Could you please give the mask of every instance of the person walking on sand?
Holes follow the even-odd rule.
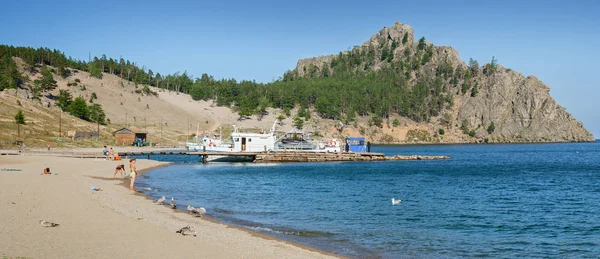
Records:
[[[130,172],[131,170],[130,179],[130,190],[133,191],[134,191],[134,185],[136,177],[137,174],[135,164],[137,159],[133,158],[131,159],[130,160]]]
[[[114,160],[114,151],[112,147],[111,146],[109,153],[110,159],[111,161]]]
[[[121,178],[125,178],[125,168],[124,164],[120,164],[122,165],[118,165],[115,170],[113,178],[116,178],[116,174],[120,172]]]
[[[51,146],[49,142],[47,145],[47,151],[49,152],[51,150]]]
[[[105,160],[108,160],[108,154],[109,156],[108,151],[108,150],[107,146],[104,146],[103,153],[104,157],[105,155]]]

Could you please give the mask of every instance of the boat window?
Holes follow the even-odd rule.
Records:
[[[234,138],[234,142],[239,142],[239,138]]]
[[[252,139],[250,138],[248,138],[248,142],[251,142]]]

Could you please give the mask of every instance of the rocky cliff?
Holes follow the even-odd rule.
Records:
[[[324,75],[324,71],[335,73],[339,72],[339,66],[335,67],[336,58],[342,59],[343,55],[355,55],[367,57],[357,61],[357,65],[343,68],[357,73],[375,71],[388,67],[404,71],[410,83],[414,86],[419,79],[432,78],[428,81],[430,85],[436,80],[441,81],[445,92],[441,95],[453,100],[439,113],[425,119],[428,125],[421,127],[434,137],[426,142],[473,142],[477,141],[500,142],[565,142],[594,141],[594,137],[589,131],[550,96],[549,87],[533,76],[526,77],[517,72],[494,63],[480,66],[476,63],[467,65],[459,56],[457,50],[447,46],[435,46],[423,38],[418,41],[414,40],[414,33],[411,26],[397,22],[390,28],[385,27],[361,45],[335,55],[316,57],[299,60],[293,74],[298,77],[316,78]],[[392,130],[383,134],[394,142],[410,142],[405,136],[400,136]],[[446,128],[446,135],[442,132],[440,128]],[[423,125],[414,121],[414,125]]]
[[[506,69],[499,65],[497,71],[493,76],[479,79],[481,87],[476,97],[464,97],[462,104],[458,109],[458,121],[466,121],[467,127],[476,129],[477,136],[483,138],[488,134],[486,131],[492,120],[495,124],[495,129],[490,138],[500,142],[522,141],[533,142],[594,141],[593,135],[583,127],[582,123],[578,121],[553,99],[549,93],[550,88],[533,76],[526,77],[517,72]]]

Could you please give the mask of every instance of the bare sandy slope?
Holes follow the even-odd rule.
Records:
[[[0,220],[0,257],[63,258],[324,258],[330,256],[277,240],[261,237],[246,231],[194,217],[184,213],[176,212],[168,207],[155,205],[145,197],[132,193],[121,184],[122,180],[108,180],[99,178],[112,178],[114,168],[119,163],[104,160],[24,156],[0,156]],[[186,225],[191,225],[198,231],[198,237],[182,236],[174,231]],[[160,166],[161,162],[138,159],[138,169]],[[38,223],[42,219],[61,224],[54,228],[44,228]],[[39,175],[44,167],[50,167],[53,175]],[[91,186],[100,187],[103,191],[94,192],[90,190]]]
[[[48,94],[57,96],[60,89],[69,90],[74,97],[82,97],[89,101],[94,92],[98,98],[92,102],[101,104],[110,123],[100,127],[102,142],[110,144],[114,140],[113,132],[123,127],[136,128],[149,133],[147,141],[170,145],[180,144],[189,139],[189,134],[203,134],[211,132],[217,132],[220,127],[232,130],[232,124],[244,129],[268,130],[282,111],[278,109],[268,109],[269,114],[260,119],[255,115],[240,121],[237,113],[227,107],[218,107],[211,101],[195,101],[189,95],[152,87],[151,88],[158,96],[135,93],[144,87],[134,84],[111,74],[104,74],[102,79],[91,77],[88,72],[78,71],[65,79],[55,75],[58,87]],[[368,124],[370,117],[358,117],[357,122],[346,126],[341,133],[336,130],[337,120],[321,119],[314,110],[310,119],[305,122],[304,132],[318,132],[326,138],[334,137],[339,139],[350,136],[366,136],[368,140],[375,142],[394,143],[401,143],[414,141],[407,138],[407,132],[412,129],[426,131],[435,138],[431,142],[469,142],[455,124],[442,136],[435,136],[441,126],[435,119],[429,124],[422,124],[400,117],[401,123],[398,127],[391,126],[392,118],[380,128]],[[13,117],[18,109],[22,109],[27,121],[33,122],[24,126],[26,142],[32,142],[40,147],[52,142],[52,137],[58,136],[58,119],[59,109],[54,106],[55,102],[51,99],[31,100],[15,94],[8,94],[6,89],[0,96],[0,128],[5,129],[0,135],[0,140],[4,139],[5,143],[16,138],[16,128]],[[69,130],[92,131],[96,129],[95,124],[78,119],[63,112],[63,133]],[[287,117],[275,130],[285,132],[292,128],[292,119]],[[40,77],[39,73],[33,74],[21,69],[32,81]],[[456,118],[457,108],[461,104],[460,100],[456,100],[457,104],[451,112]],[[14,58],[18,65],[23,68],[22,60]],[[75,86],[67,86],[77,80],[80,82]],[[20,100],[21,106],[15,104]],[[46,107],[47,103],[51,104],[50,108]],[[292,117],[297,113],[292,111]],[[70,143],[64,146],[75,145]]]

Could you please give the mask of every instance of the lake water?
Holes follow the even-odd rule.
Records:
[[[374,146],[371,151],[389,154],[449,155],[452,159],[444,161],[402,161],[266,164],[196,164],[198,158],[184,162],[184,158],[154,157],[158,159],[178,159],[179,163],[152,171],[139,178],[139,188],[152,198],[163,196],[174,197],[182,207],[189,205],[206,207],[209,215],[226,223],[241,226],[320,249],[351,257],[414,258],[472,258],[476,257],[513,258],[559,257],[568,258],[598,258],[600,251],[600,143],[583,143],[579,144],[511,144],[475,145]],[[403,200],[399,205],[392,205],[391,197]]]

